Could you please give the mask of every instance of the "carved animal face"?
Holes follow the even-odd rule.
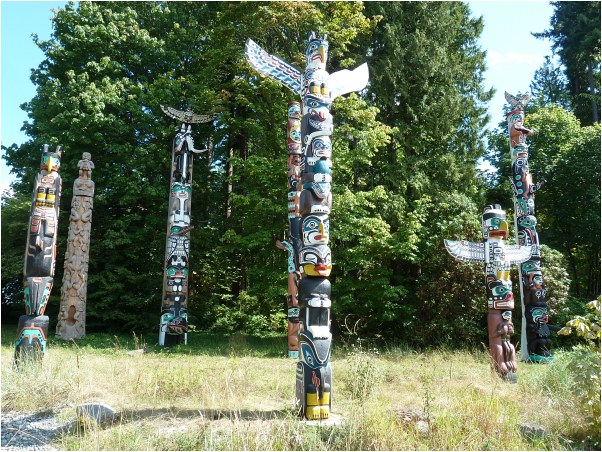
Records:
[[[328,49],[329,45],[326,36],[318,37],[313,31],[309,38],[309,43],[306,52],[306,60],[307,68],[321,69],[324,70],[326,66],[326,62],[328,57]]]
[[[483,238],[487,239],[490,238],[498,238],[505,240],[508,235],[508,225],[505,212],[497,205],[493,206],[488,206],[483,213],[482,222],[482,230]]]

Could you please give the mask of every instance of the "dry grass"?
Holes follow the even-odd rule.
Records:
[[[122,422],[107,428],[93,426],[81,427],[63,436],[55,446],[62,449],[85,450],[552,450],[580,448],[575,427],[580,421],[575,399],[566,391],[552,392],[540,382],[549,381],[553,366],[520,365],[518,385],[505,384],[489,370],[488,357],[485,352],[431,351],[423,354],[359,350],[335,353],[332,361],[334,373],[333,413],[339,421],[332,426],[302,422],[293,411],[295,362],[275,356],[273,345],[285,347],[285,339],[262,347],[236,336],[206,349],[193,345],[170,352],[152,348],[148,353],[131,356],[126,352],[135,345],[122,339],[90,346],[52,344],[40,367],[18,372],[12,366],[12,343],[2,340],[2,410],[41,411],[53,408],[63,417],[73,417],[75,404],[98,401],[111,405],[122,412]],[[517,425],[526,422],[541,424],[549,431],[544,439],[531,439],[522,435]]]

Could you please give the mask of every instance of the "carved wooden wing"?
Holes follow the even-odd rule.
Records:
[[[301,73],[298,69],[276,56],[270,55],[252,40],[248,38],[245,47],[245,55],[250,65],[264,76],[268,76],[280,82],[297,94],[301,94]]]
[[[485,260],[485,253],[484,244],[467,241],[460,241],[444,240],[445,246],[448,252],[456,259],[468,262],[476,262],[483,263]]]
[[[517,108],[524,109],[530,100],[531,98],[531,93],[526,93],[519,97],[512,95],[504,91],[505,99],[512,107]]]
[[[163,112],[168,116],[181,122],[188,124],[199,123],[203,123],[210,122],[214,117],[210,115],[201,115],[193,113],[191,110],[183,111],[178,110],[174,108],[167,106],[160,105]]]
[[[505,258],[504,260],[512,264],[517,264],[522,263],[528,260],[532,257],[534,251],[533,246],[507,245],[506,245],[504,249]]]
[[[366,87],[369,79],[369,73],[367,64],[365,63],[352,71],[345,69],[329,75],[329,86],[331,90],[331,96],[333,100],[337,97],[352,92],[360,91]]]

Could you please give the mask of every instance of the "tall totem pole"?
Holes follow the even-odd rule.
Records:
[[[170,190],[168,213],[167,232],[162,299],[162,309],[160,323],[159,346],[169,346],[187,342],[188,320],[187,312],[188,298],[190,238],[191,222],[191,206],[193,154],[206,151],[194,149],[194,143],[192,137],[191,124],[208,122],[212,120],[212,116],[194,114],[191,110],[183,112],[170,107],[161,106],[164,114],[183,123],[173,142]]]
[[[288,109],[287,135],[288,169],[287,177],[288,197],[288,217],[289,223],[288,240],[276,242],[277,247],[288,252],[288,290],[286,308],[288,320],[288,358],[299,359],[298,335],[299,329],[298,282],[300,278],[300,274],[298,270],[298,257],[301,246],[300,229],[300,213],[299,209],[301,188],[301,164],[302,156],[301,133],[301,106],[299,102],[289,102]]]
[[[521,361],[548,362],[553,359],[550,352],[551,344],[548,322],[547,304],[545,298],[546,293],[542,273],[540,249],[538,234],[536,230],[537,221],[535,215],[535,192],[540,189],[545,181],[533,183],[528,163],[529,153],[526,138],[532,134],[531,130],[524,127],[524,108],[530,100],[529,94],[518,97],[505,93],[506,100],[514,108],[507,115],[512,168],[511,184],[514,194],[515,220],[515,229],[519,244],[533,247],[533,254],[531,258],[520,266],[519,281],[523,319],[521,334]]]
[[[290,233],[293,243],[291,247],[297,259],[290,259],[301,276],[298,283],[300,361],[296,365],[296,398],[300,413],[309,419],[324,419],[329,417],[331,404],[332,376],[330,361],[332,336],[330,332],[331,285],[328,279],[332,269],[331,252],[329,245],[329,217],[332,205],[331,180],[331,166],[333,122],[330,107],[335,98],[346,93],[362,90],[368,82],[368,69],[366,63],[353,71],[343,70],[330,75],[325,71],[328,52],[327,37],[311,32],[306,53],[306,68],[303,72],[275,56],[270,55],[249,38],[244,51],[250,64],[257,71],[278,81],[302,97],[301,144],[301,191],[299,199],[299,210],[300,222],[291,222],[290,227],[299,229]]]
[[[15,360],[18,364],[24,359],[40,360],[46,351],[48,333],[49,317],[43,315],[52,289],[56,258],[59,208],[62,181],[59,172],[62,152],[59,145],[54,152],[49,150],[49,145],[44,145],[41,162],[41,170],[36,177],[34,184],[33,196],[25,254],[24,267],[24,288],[25,314],[19,318],[18,327],[18,335],[15,345]]]
[[[517,366],[514,345],[509,341],[514,331],[512,320],[512,310],[514,306],[514,300],[510,275],[511,266],[527,261],[531,257],[533,250],[531,246],[511,245],[505,245],[504,240],[508,239],[508,226],[505,213],[498,204],[485,207],[482,217],[482,243],[445,240],[445,246],[448,252],[455,258],[463,261],[475,263],[479,262],[485,264],[485,282],[488,301],[488,321],[489,347],[492,364],[499,375],[505,380],[513,383],[517,381]]]
[[[66,340],[81,338],[85,336],[87,284],[88,274],[89,250],[94,190],[95,185],[91,178],[91,174],[94,167],[90,153],[84,152],[81,159],[78,163],[79,176],[74,183],[67,246],[65,257],[59,316],[56,331],[56,337]]]

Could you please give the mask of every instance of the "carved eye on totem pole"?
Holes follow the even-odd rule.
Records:
[[[489,300],[498,301],[505,301],[507,302],[513,300],[513,294],[510,288],[505,285],[502,281],[493,279],[495,280],[490,280],[487,284],[487,294]]]

